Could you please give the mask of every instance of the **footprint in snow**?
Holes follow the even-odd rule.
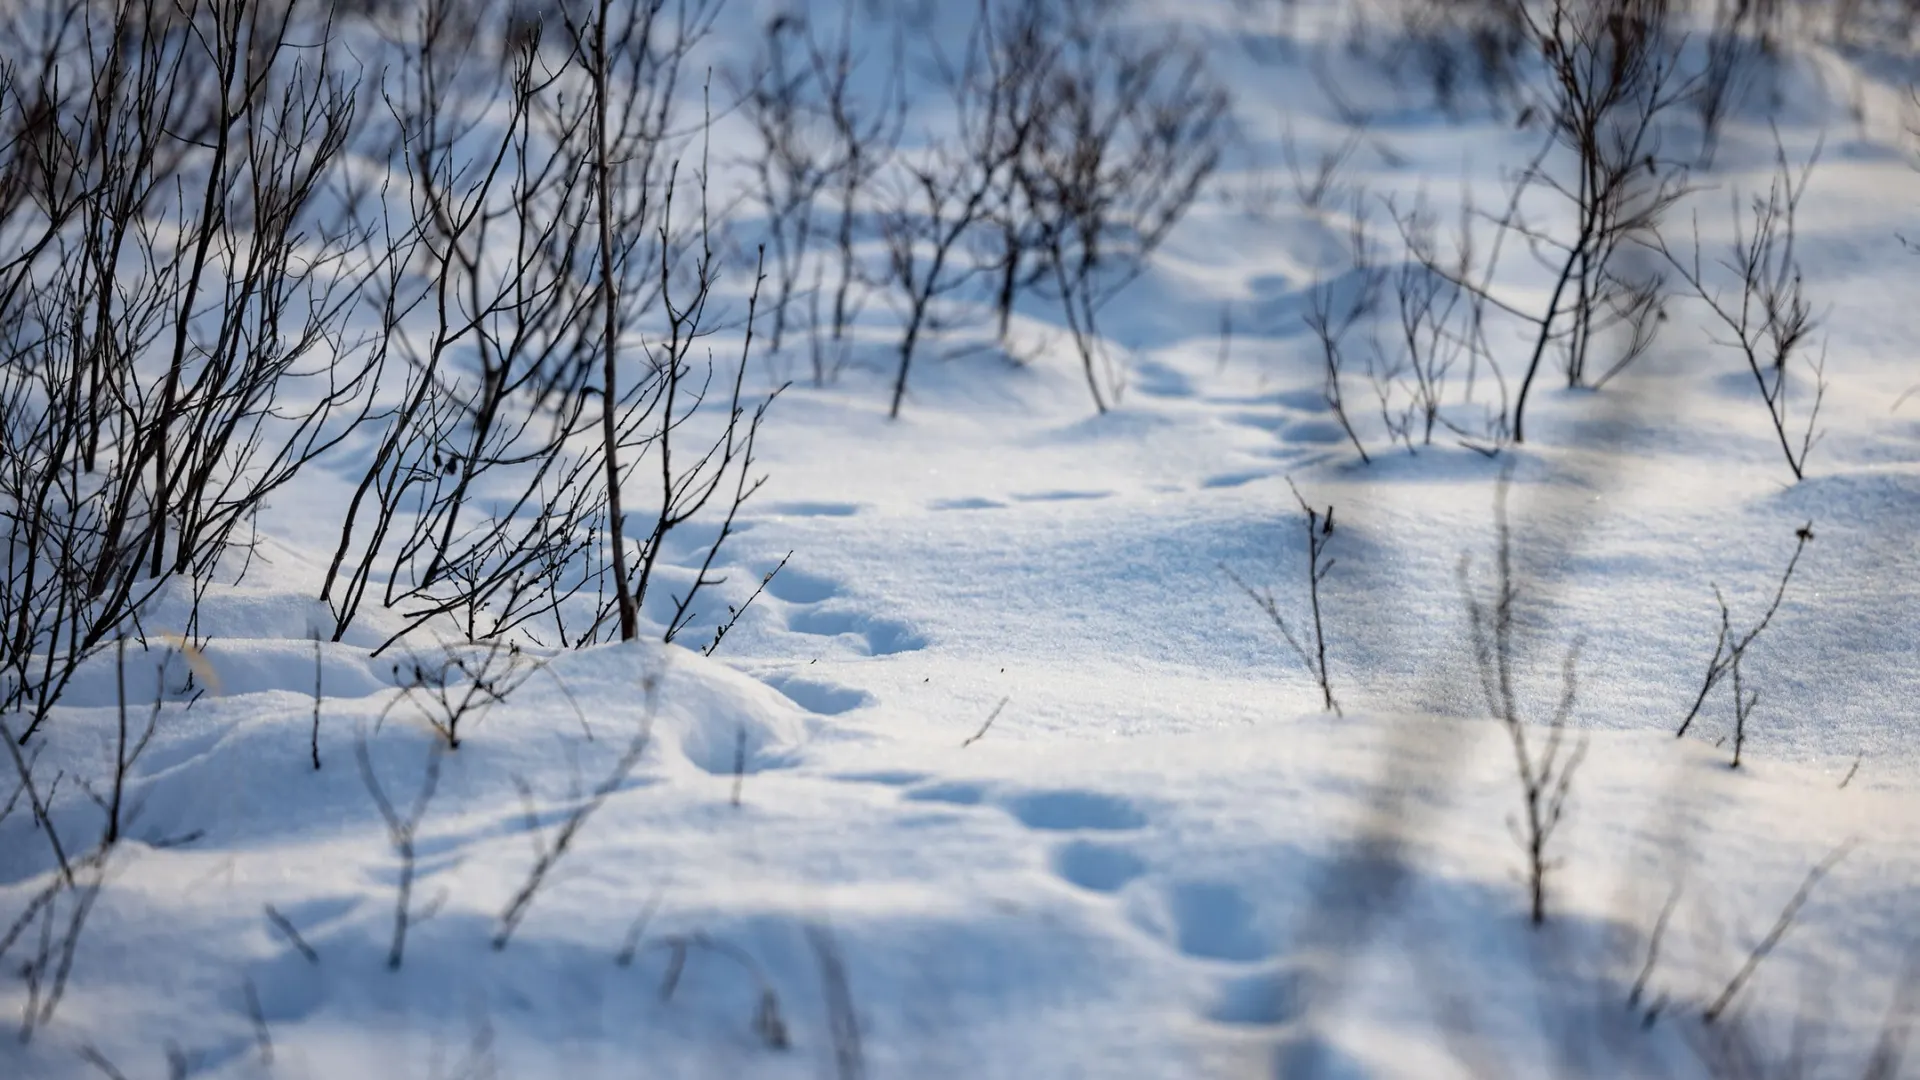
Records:
[[[901,797],[910,802],[1000,809],[1034,831],[1077,833],[1052,848],[1047,865],[1057,877],[1080,890],[1104,896],[1119,894],[1135,926],[1162,940],[1187,959],[1203,963],[1262,964],[1281,954],[1281,932],[1245,886],[1226,880],[1196,879],[1155,880],[1147,860],[1116,835],[1148,827],[1149,817],[1134,800],[1107,793],[1075,789],[997,791],[990,783],[962,780],[922,782],[912,774],[866,774],[840,779],[909,784]],[[1290,973],[1264,971],[1237,975],[1223,981],[1214,1000],[1203,1011],[1204,1018],[1222,1024],[1280,1026],[1298,1016],[1298,993]]]
[[[1051,491],[1028,493],[1018,493],[1011,496],[1016,502],[1046,502],[1087,501],[1103,499],[1115,494],[1109,490],[1055,490]]]
[[[1201,484],[1202,488],[1213,489],[1234,488],[1274,476],[1273,470],[1251,470],[1220,474],[1204,479]]]
[[[824,610],[808,607],[790,613],[787,620],[788,629],[798,633],[845,640],[867,656],[881,656],[919,650],[925,647],[926,640],[903,623],[861,614],[836,610]]]
[[[780,676],[767,679],[768,684],[804,709],[816,714],[830,716],[842,714],[873,703],[874,697],[865,691],[827,681],[789,676]]]
[[[999,804],[1030,829],[1049,831],[1092,830],[1116,831],[1144,828],[1148,820],[1133,802],[1124,798],[1096,792],[1060,790],[1022,793],[1003,800]]]
[[[1337,422],[1329,420],[1303,420],[1288,424],[1278,430],[1279,437],[1290,443],[1317,446],[1326,446],[1338,444],[1347,440],[1347,435]]]
[[[1161,893],[1157,905],[1144,898],[1136,913],[1136,920],[1145,930],[1167,939],[1181,954],[1190,958],[1244,963],[1266,960],[1278,953],[1277,933],[1262,920],[1260,910],[1239,885],[1223,881],[1179,881]]]
[[[766,593],[788,607],[785,624],[791,632],[844,640],[857,651],[871,657],[924,649],[926,640],[904,623],[860,613],[819,606],[837,598],[840,586],[830,579],[791,567],[781,570],[766,584]],[[847,693],[861,693],[835,687],[833,694],[823,690],[827,683],[800,685],[797,691],[825,708],[802,700],[800,704],[817,712],[838,713],[863,703],[846,697]]]
[[[1054,873],[1065,881],[1087,891],[1102,893],[1115,893],[1143,875],[1148,868],[1141,857],[1122,846],[1076,838],[1060,846],[1053,854],[1051,864]]]
[[[862,504],[830,501],[794,501],[770,504],[759,508],[760,515],[803,517],[851,517],[863,510]]]
[[[969,781],[941,781],[910,787],[902,796],[909,801],[967,805],[989,805],[1008,813],[1028,829],[1039,831],[1130,831],[1146,827],[1147,817],[1134,802],[1123,797],[1083,790],[1019,790],[1002,793],[985,783]]]
[[[1195,396],[1196,391],[1192,379],[1185,374],[1167,365],[1154,361],[1143,361],[1136,364],[1131,374],[1130,382],[1137,391],[1148,396],[1164,398],[1189,398]]]
[[[991,499],[979,497],[965,497],[950,499],[937,500],[928,505],[931,509],[937,511],[997,509],[1006,507],[1004,503]]]
[[[1269,434],[1285,446],[1301,446],[1320,447],[1336,445],[1347,440],[1346,432],[1335,420],[1320,418],[1299,418],[1277,410],[1243,410],[1226,413],[1226,419],[1235,424]]]
[[[1304,1011],[1303,990],[1297,975],[1291,971],[1273,971],[1243,976],[1225,980],[1215,998],[1205,1011],[1206,1018],[1217,1023],[1234,1025],[1271,1026],[1285,1025],[1299,1018]]]
[[[1306,413],[1322,413],[1328,410],[1324,393],[1316,389],[1297,389],[1293,390],[1271,390],[1247,393],[1208,394],[1201,399],[1206,405],[1226,407],[1260,407],[1269,410],[1276,407]]]
[[[796,604],[809,604],[818,603],[832,598],[838,590],[835,581],[789,566],[783,568],[766,583],[765,590],[768,595],[785,602]]]
[[[981,804],[985,800],[986,789],[983,785],[966,782],[938,782],[912,788],[904,793],[903,799],[916,802],[929,802],[953,805],[972,806]]]

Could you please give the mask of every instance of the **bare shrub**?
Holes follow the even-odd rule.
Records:
[[[1712,691],[1724,681],[1731,678],[1734,697],[1734,749],[1732,767],[1739,767],[1746,734],[1746,722],[1757,698],[1757,692],[1744,693],[1741,681],[1741,666],[1750,647],[1771,624],[1782,604],[1787,587],[1807,546],[1815,537],[1809,522],[1796,530],[1796,545],[1783,571],[1771,601],[1758,620],[1743,634],[1735,635],[1731,627],[1730,610],[1717,585],[1713,589],[1720,612],[1720,623],[1714,651],[1708,662],[1702,685],[1686,715],[1676,731],[1676,737],[1685,737]]]
[[[1808,356],[1805,347],[1818,324],[1804,291],[1802,274],[1795,252],[1797,208],[1818,155],[1818,148],[1797,171],[1790,166],[1783,147],[1777,147],[1775,176],[1765,196],[1752,196],[1745,225],[1739,219],[1739,195],[1735,195],[1735,236],[1719,266],[1739,282],[1731,297],[1711,284],[1703,264],[1697,221],[1691,253],[1682,257],[1656,236],[1649,242],[1667,259],[1727,335],[1713,338],[1714,342],[1738,351],[1754,378],[1785,459],[1796,480],[1804,478],[1807,460],[1819,438],[1818,417],[1826,386],[1823,355]],[[1797,359],[1806,369],[1812,392],[1803,417],[1793,411],[1791,368]]]
[[[1393,351],[1377,346],[1369,369],[1387,433],[1413,454],[1417,445],[1430,446],[1437,430],[1449,430],[1464,437],[1473,436],[1448,416],[1453,376],[1462,363],[1478,364],[1476,329],[1483,313],[1474,294],[1455,285],[1473,272],[1473,251],[1466,226],[1460,230],[1461,242],[1450,259],[1441,253],[1435,215],[1423,204],[1404,210],[1391,201],[1387,204],[1409,257],[1393,269],[1387,283],[1392,300],[1390,332]],[[1435,273],[1431,267],[1447,265],[1448,273]]]
[[[1105,360],[1098,325],[1098,312],[1146,269],[1150,257],[1189,208],[1220,160],[1227,132],[1228,94],[1209,72],[1202,52],[1176,34],[1160,31],[1149,37],[1123,29],[1102,0],[1071,0],[1062,6],[1059,44],[1037,82],[1040,116],[1012,164],[1014,178],[1037,228],[1044,284],[1060,304],[1098,412],[1119,389],[1114,373],[1100,374]],[[1002,286],[1002,328],[1019,262],[1019,248],[1009,248]]]
[[[354,81],[340,70],[330,35],[309,49],[306,11],[209,0],[184,13],[158,0],[141,0],[108,9],[75,2],[46,36],[11,20],[0,28],[12,55],[30,60],[0,87],[0,112],[23,117],[24,131],[1,147],[0,237],[11,254],[0,268],[0,506],[6,533],[0,617],[0,710],[24,708],[33,716],[19,736],[31,737],[78,667],[178,578],[194,601],[184,633],[194,634],[198,599],[228,553],[246,548],[252,520],[266,498],[365,419],[378,355],[344,331],[367,266],[359,230],[322,209],[331,199],[344,149],[358,121]]]
[[[501,704],[544,667],[546,662],[523,652],[517,643],[496,638],[475,646],[442,642],[439,656],[423,657],[410,651],[405,663],[395,663],[391,669],[401,692],[381,712],[381,721],[402,703],[411,705],[425,723],[444,741],[448,750],[460,748],[463,724],[468,730],[496,705]]]
[[[853,87],[854,76],[867,59],[855,46],[855,4],[844,5],[836,27],[827,29],[801,6],[781,10],[766,22],[754,58],[730,72],[740,111],[754,131],[758,144],[746,161],[754,175],[752,194],[763,216],[766,244],[772,249],[772,321],[767,350],[776,355],[783,349],[806,271],[811,266],[812,284],[806,295],[813,383],[823,386],[845,361],[844,336],[850,320],[858,314],[868,282],[856,253],[856,226],[871,180],[893,151],[904,111],[897,74],[901,61],[897,32],[891,60],[895,72],[876,99],[863,99]],[[841,351],[832,357],[823,339],[827,317],[820,312],[821,293],[828,288],[829,265],[832,269],[831,339]],[[833,242],[835,254],[814,250],[816,240]]]
[[[877,101],[864,101],[854,88],[854,77],[867,61],[854,47],[855,4],[846,4],[838,30],[828,39],[810,35],[808,51],[821,102],[833,135],[831,188],[836,204],[833,230],[831,340],[837,351],[830,368],[821,336],[822,319],[816,310],[811,319],[814,381],[823,382],[846,361],[848,327],[863,307],[869,292],[885,284],[864,270],[856,252],[856,230],[871,183],[892,156],[902,136],[906,109],[901,79],[902,47],[899,31],[893,34],[885,94]],[[812,299],[817,306],[828,272],[820,266]]]
[[[957,61],[941,57],[939,78],[952,103],[951,129],[901,154],[883,191],[881,225],[903,325],[891,412],[897,415],[914,355],[927,332],[943,324],[938,302],[983,275],[989,277],[1001,340],[1006,339],[1016,298],[1031,289],[1059,305],[1097,409],[1103,413],[1117,389],[1097,323],[1100,311],[1140,274],[1216,168],[1226,140],[1228,96],[1206,69],[1203,53],[1177,35],[1148,36],[1125,29],[1104,0],[984,0]],[[977,249],[972,262],[955,257],[971,242]]]
[[[935,304],[970,282],[978,269],[959,257],[967,237],[988,220],[1005,169],[1017,158],[1035,121],[1031,111],[1012,108],[1008,99],[1031,92],[1038,58],[1023,50],[1008,56],[996,34],[993,0],[981,0],[978,19],[963,44],[958,62],[941,57],[939,74],[952,104],[952,131],[945,138],[931,135],[918,146],[903,147],[877,189],[880,231],[887,251],[888,279],[902,320],[889,416],[897,418],[907,390],[911,368],[924,336],[943,322]]]
[[[1776,0],[1715,0],[1711,22],[1704,44],[1705,58],[1691,102],[1701,126],[1701,165],[1711,166],[1722,128],[1733,105],[1752,89],[1757,69],[1777,47],[1786,5]]]
[[[1334,530],[1332,505],[1322,511],[1309,504],[1289,478],[1289,487],[1304,516],[1307,561],[1305,574],[1311,626],[1298,631],[1282,611],[1271,589],[1257,589],[1244,581],[1230,569],[1223,567],[1230,579],[1260,607],[1307,670],[1315,679],[1322,693],[1324,709],[1338,715],[1341,711],[1332,690],[1328,666],[1320,587],[1335,562],[1325,554]]]
[[[1524,76],[1522,69],[1528,49],[1538,42],[1530,37],[1524,5],[1531,0],[1405,0],[1392,11],[1399,17],[1405,45],[1399,54],[1388,57],[1397,69],[1410,60],[1425,76],[1438,106],[1450,113],[1459,110],[1468,91],[1476,88],[1489,100],[1500,102],[1515,94]]]
[[[331,638],[342,640],[376,581],[380,606],[405,608],[408,629],[448,615],[469,639],[488,638],[549,614],[589,582],[577,569],[605,496],[591,484],[599,459],[570,451],[570,440],[590,429],[589,362],[582,327],[591,298],[567,254],[587,242],[586,180],[577,165],[553,156],[554,143],[582,138],[578,116],[552,117],[541,105],[552,80],[538,34],[521,39],[503,74],[475,57],[470,13],[452,0],[425,0],[413,31],[388,42],[400,59],[387,92],[398,175],[386,210],[384,273],[369,287],[379,307],[378,340],[405,365],[406,382],[351,498],[320,594],[336,615]]]
[[[1348,227],[1350,265],[1346,273],[1317,281],[1310,287],[1303,320],[1320,345],[1323,373],[1322,397],[1364,463],[1370,463],[1370,457],[1354,425],[1347,406],[1343,377],[1348,374],[1348,339],[1376,310],[1386,273],[1377,265],[1377,246],[1368,233],[1367,199],[1364,192],[1355,192]]]
[[[782,349],[789,309],[816,223],[815,203],[835,174],[825,110],[817,99],[817,74],[807,55],[809,28],[805,11],[780,11],[765,23],[756,55],[745,69],[731,73],[741,111],[760,143],[750,159],[755,176],[754,195],[765,218],[765,231],[773,251],[774,288],[768,349],[775,354]]]
[[[321,596],[335,605],[335,640],[346,634],[372,583],[384,579],[380,605],[401,610],[404,623],[379,649],[430,623],[448,623],[470,641],[490,641],[512,632],[569,648],[638,634],[657,559],[669,535],[719,502],[730,506],[692,586],[675,601],[662,633],[669,641],[692,620],[694,596],[725,579],[712,572],[738,510],[764,478],[752,475],[754,439],[767,404],[748,401],[743,379],[759,292],[756,276],[738,370],[696,360],[697,342],[719,329],[709,302],[721,274],[707,202],[706,115],[686,108],[686,59],[711,30],[718,5],[644,3],[567,8],[516,33],[504,73],[466,63],[458,4],[430,0],[417,32],[402,39],[404,93],[394,95],[408,228],[391,230],[379,336],[407,360],[408,382],[351,502]],[[682,154],[698,151],[699,167],[682,169]],[[658,486],[639,479],[657,469]]]
[[[1691,91],[1693,81],[1679,67],[1679,38],[1669,30],[1664,0],[1611,0],[1597,5],[1553,0],[1541,5],[1516,2],[1501,8],[1537,45],[1542,72],[1537,84],[1524,83],[1520,126],[1545,128],[1541,150],[1511,179],[1508,209],[1491,223],[1499,234],[1512,232],[1554,281],[1543,309],[1508,301],[1493,286],[1502,246],[1492,245],[1477,276],[1433,260],[1425,264],[1499,313],[1522,323],[1529,340],[1528,354],[1507,419],[1513,442],[1525,442],[1525,407],[1548,354],[1559,352],[1570,387],[1604,382],[1646,352],[1659,321],[1660,281],[1628,274],[1614,258],[1623,245],[1652,236],[1665,212],[1687,192],[1684,167],[1664,154],[1661,143],[1661,118]],[[1551,195],[1572,211],[1573,227],[1563,231],[1532,225],[1520,209],[1529,192]],[[1610,361],[1596,362],[1595,345],[1623,328],[1627,334]]]

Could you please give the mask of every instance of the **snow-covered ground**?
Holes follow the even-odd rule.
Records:
[[[58,1011],[26,1041],[0,1040],[4,1076],[461,1077],[1903,1076],[1896,1038],[1914,1016],[1920,923],[1920,417],[1911,308],[1920,259],[1902,244],[1920,200],[1903,133],[1899,68],[1812,44],[1782,63],[1778,109],[1747,102],[1675,216],[1723,245],[1734,193],[1765,190],[1778,137],[1790,161],[1821,151],[1799,212],[1797,250],[1826,351],[1822,439],[1793,483],[1750,374],[1689,301],[1674,299],[1653,352],[1600,392],[1536,386],[1526,442],[1489,457],[1448,436],[1412,452],[1387,445],[1363,381],[1347,392],[1373,460],[1364,464],[1325,403],[1319,344],[1301,321],[1312,287],[1349,271],[1347,199],[1301,207],[1280,144],[1307,163],[1347,138],[1315,72],[1327,72],[1372,119],[1339,180],[1346,191],[1492,206],[1537,139],[1474,99],[1447,116],[1418,77],[1389,81],[1340,13],[1305,5],[1285,37],[1235,4],[1141,6],[1204,36],[1243,136],[1145,276],[1102,315],[1128,384],[1116,408],[1097,416],[1055,314],[1038,302],[1015,313],[1033,355],[1017,366],[991,350],[921,360],[899,419],[887,418],[891,316],[875,302],[868,351],[830,386],[791,386],[771,408],[759,451],[768,480],[724,549],[730,603],[792,553],[713,656],[648,642],[526,654],[547,662],[440,748],[426,697],[393,688],[400,651],[313,642],[317,590],[358,465],[318,464],[271,502],[251,574],[201,601],[204,649],[129,653],[131,713],[143,723],[159,663],[168,689],[132,787],[133,828],[106,856],[97,893],[66,892],[9,947],[0,1017],[36,1009],[53,977],[14,971],[91,896]],[[1529,924],[1521,788],[1507,731],[1487,716],[1460,573],[1491,589],[1496,493],[1510,474],[1522,708],[1545,719],[1560,695],[1563,653],[1580,643],[1571,723],[1585,747],[1552,848],[1546,924]],[[36,775],[62,774],[52,825],[85,850],[120,719],[110,650],[91,661],[39,740]],[[1305,617],[1305,531],[1289,482],[1336,517],[1320,596],[1337,714],[1235,575]],[[1742,662],[1753,706],[1740,769],[1731,769],[1732,694],[1716,688],[1686,738],[1674,738],[1713,655],[1722,590],[1737,635],[1763,614],[1805,524],[1813,531],[1777,614]],[[12,925],[59,873],[43,833],[21,806],[0,823],[0,926]],[[1821,865],[1788,929],[1715,1023],[1701,1021]],[[804,345],[755,361],[751,380],[805,372]],[[413,911],[398,968],[389,968],[397,902]],[[563,847],[527,908],[513,907],[530,873]],[[667,551],[688,575],[702,551]]]

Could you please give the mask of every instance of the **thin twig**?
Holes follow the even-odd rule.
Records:
[[[990,713],[978,731],[964,741],[960,747],[964,749],[985,736],[1010,699],[1008,696],[1003,696]]]
[[[712,656],[726,636],[773,579],[787,564],[794,552],[789,551],[774,568],[765,574],[754,591],[744,602],[737,606],[729,605],[729,617],[727,622],[718,627],[714,637],[702,651],[703,655]]]
[[[322,656],[320,639],[316,635],[313,640],[314,662],[314,676],[313,707],[310,740],[310,751],[312,767],[318,772],[322,766],[319,745],[320,726],[323,695],[322,677]]]
[[[1864,752],[1858,754],[1847,773],[1837,787],[1843,789],[1847,788],[1858,772],[1864,756]]]
[[[304,939],[292,922],[272,905],[267,903],[264,907],[265,914],[272,925],[281,933],[310,964],[318,964],[320,959],[318,954]]]
[[[1736,641],[1732,635],[1729,608],[1716,585],[1714,591],[1721,614],[1721,624],[1714,653],[1709,662],[1702,686],[1676,733],[1676,737],[1684,737],[1713,689],[1731,673],[1746,651],[1769,626],[1782,605],[1785,592],[1805,549],[1815,538],[1811,520],[1796,530],[1796,546],[1782,574],[1771,602],[1757,623]]]

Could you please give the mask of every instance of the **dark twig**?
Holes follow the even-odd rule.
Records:
[[[1714,590],[1721,614],[1721,623],[1714,653],[1709,662],[1702,686],[1676,733],[1676,737],[1684,737],[1713,689],[1733,671],[1748,649],[1772,621],[1782,604],[1785,592],[1805,548],[1814,538],[1811,521],[1796,530],[1796,546],[1782,574],[1771,602],[1757,623],[1737,640],[1732,634],[1729,608],[1716,586]]]
[[[266,904],[264,910],[269,921],[295,948],[310,964],[318,964],[320,958],[318,954],[305,940],[291,921],[270,904]]]
[[[392,668],[402,694],[388,705],[389,710],[403,700],[413,704],[451,751],[460,748],[463,724],[468,730],[496,706],[503,703],[548,662],[525,654],[517,643],[495,638],[476,647],[443,642],[440,657],[431,661],[412,654],[405,665],[397,664]]]
[[[1823,356],[1806,361],[1813,375],[1813,390],[1800,433],[1790,432],[1788,362],[1802,353],[1819,324],[1803,288],[1803,277],[1796,255],[1796,212],[1819,153],[1818,146],[1797,173],[1790,165],[1776,132],[1776,176],[1765,195],[1753,197],[1749,210],[1750,224],[1743,228],[1737,223],[1728,256],[1720,264],[1738,279],[1737,295],[1724,297],[1709,285],[1702,263],[1697,221],[1691,255],[1683,258],[1654,233],[1641,241],[1665,257],[1729,336],[1712,338],[1716,343],[1739,350],[1755,380],[1785,458],[1796,481],[1804,478],[1808,456],[1819,438],[1818,418],[1826,387]]]
[[[127,1080],[126,1076],[94,1046],[86,1045],[79,1050],[80,1058],[111,1080]]]
[[[978,731],[964,741],[960,747],[964,749],[985,736],[1005,706],[1010,701],[1010,697],[1003,696],[991,711]]]
[[[766,587],[785,566],[792,556],[793,552],[789,551],[774,568],[765,574],[754,591],[744,602],[737,606],[728,605],[729,617],[726,622],[718,627],[714,637],[702,651],[703,655],[712,656],[725,637],[755,600],[759,597]]]
[[[1336,562],[1325,555],[1334,527],[1334,509],[1330,504],[1324,512],[1310,506],[1289,477],[1288,483],[1305,517],[1304,523],[1307,541],[1307,577],[1309,605],[1312,622],[1311,648],[1299,637],[1282,612],[1271,590],[1257,590],[1224,565],[1222,569],[1235,584],[1261,607],[1322,690],[1324,710],[1343,715],[1332,690],[1328,666],[1320,586]]]
[[[321,769],[319,741],[323,689],[322,684],[322,656],[320,638],[316,635],[313,640],[314,660],[314,700],[310,738],[310,750],[312,767],[316,772]]]
[[[1848,787],[1858,772],[1864,756],[1864,752],[1857,754],[1855,760],[1846,774],[1838,786],[1839,789],[1844,789]]]

